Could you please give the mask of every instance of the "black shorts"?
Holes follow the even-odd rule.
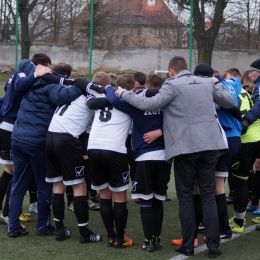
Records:
[[[227,167],[228,159],[228,153],[228,152],[221,155],[217,158],[217,163],[215,167],[215,176],[218,177],[228,177],[228,171]]]
[[[127,154],[119,153],[114,151],[94,149],[89,149],[88,151],[90,167],[92,189],[97,190],[101,190],[109,187],[110,190],[114,192],[121,192],[127,190],[129,185],[129,171],[127,158]]]
[[[0,129],[0,163],[5,164],[13,164],[13,159],[11,145],[11,138],[12,132],[2,129]]]
[[[260,141],[256,142],[248,143],[243,143],[241,144],[241,148],[236,160],[235,161],[232,166],[232,175],[234,176],[243,177],[247,177],[249,176],[252,169],[254,163],[257,158],[260,158]]]
[[[82,149],[82,154],[84,155],[88,155],[88,151],[87,149],[89,137],[89,134],[85,132],[83,132],[79,137],[80,143],[81,141]]]
[[[84,167],[85,166],[81,149],[81,145],[80,141],[69,134],[59,133],[52,133],[48,132],[46,138],[46,146],[45,150],[46,158],[46,168],[47,174],[46,181],[52,183],[63,181],[64,185],[73,185],[81,183],[85,181]]]
[[[132,181],[132,190],[131,195],[132,199],[140,199],[149,200],[153,198],[153,197],[159,200],[165,200],[166,196],[167,185],[169,181],[171,172],[171,165],[165,161],[158,161],[153,160],[149,161],[135,161],[135,172],[134,177]]]

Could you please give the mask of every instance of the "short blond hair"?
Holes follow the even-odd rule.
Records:
[[[103,71],[99,71],[101,72],[97,72],[93,75],[92,82],[96,84],[100,85],[104,87],[111,84],[111,80],[110,75]]]

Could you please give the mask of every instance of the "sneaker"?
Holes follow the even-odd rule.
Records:
[[[19,220],[22,222],[29,222],[33,219],[31,217],[23,213],[21,213],[19,217]]]
[[[248,212],[253,212],[258,209],[258,206],[255,206],[251,204],[249,205],[247,205],[246,210]],[[260,213],[259,212],[259,214],[260,214]]]
[[[226,199],[227,204],[233,204],[234,202],[234,198],[230,196],[227,196]]]
[[[241,227],[240,227],[234,223],[234,224],[231,228],[233,233],[243,234],[244,232],[245,226],[244,225]]]
[[[56,230],[54,226],[48,226],[46,231],[47,232],[43,233],[38,230],[35,231],[35,234],[38,236],[43,236],[56,235]]]
[[[30,204],[29,208],[29,212],[31,213],[38,214],[37,202],[33,202],[35,203]]]
[[[166,191],[166,196],[165,201],[171,201],[171,199],[168,195]]]
[[[67,207],[68,210],[70,211],[74,211],[74,205],[72,201]]]
[[[101,241],[102,237],[102,234],[100,233],[95,233],[91,231],[90,230],[90,235],[87,237],[86,237],[82,235],[80,235],[79,242],[82,243],[97,242]]]
[[[3,224],[7,225],[8,223],[8,217],[4,217],[2,213],[0,216],[0,223]]]
[[[90,198],[88,201],[88,206],[90,210],[99,211],[100,209],[100,207],[96,205],[95,206],[95,202],[94,204],[93,202]]]
[[[149,240],[145,239],[144,243],[142,247],[142,248],[148,252],[153,252],[155,250],[154,245],[152,240]]]
[[[160,236],[153,236],[153,242],[154,248],[155,250],[159,250],[162,249],[162,245],[160,241]]]
[[[179,239],[172,240],[172,244],[180,247],[182,246],[182,239],[183,238]],[[194,239],[194,248],[197,248],[198,246],[198,239],[196,239],[198,238]]]
[[[253,211],[253,214],[256,215],[260,215],[260,207],[257,207],[257,209]]]
[[[8,232],[7,236],[8,235],[10,237],[16,237],[23,236],[29,234],[29,230],[28,232],[25,228],[20,227],[22,228],[16,230],[12,232]]]
[[[233,236],[231,235],[225,234],[223,231],[220,231],[220,239],[229,239]]]
[[[100,203],[100,194],[99,193],[97,194],[96,195],[91,197],[92,196],[88,197],[91,199],[89,200],[93,200],[91,201],[95,203]]]
[[[199,224],[198,231],[198,232],[204,234],[204,232],[205,228],[203,223],[202,222]]]
[[[55,233],[56,237],[57,242],[58,241],[62,241],[70,237],[71,233],[71,230],[65,227],[62,228],[58,230],[56,230],[56,235]]]
[[[257,223],[255,224],[260,224],[260,217],[254,217],[256,218],[252,218],[252,222]]]
[[[133,240],[126,236],[124,236],[124,241],[122,242],[120,242],[116,240],[114,243],[114,248],[122,248],[129,247],[133,246],[134,243]]]

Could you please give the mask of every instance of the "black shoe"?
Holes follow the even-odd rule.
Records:
[[[194,249],[186,249],[182,247],[179,247],[175,249],[175,251],[182,254],[186,256],[194,256]]]
[[[220,239],[229,239],[233,236],[231,235],[229,235],[225,233],[222,231],[220,231]]]
[[[234,198],[230,196],[226,197],[226,200],[227,204],[233,204],[234,202]]]
[[[201,221],[200,225],[199,223],[198,232],[204,234],[205,228],[203,223]]]
[[[155,250],[159,250],[162,249],[163,246],[162,245],[160,241],[160,236],[153,236],[153,242],[154,248]]]
[[[99,193],[94,196],[90,196],[89,199],[96,203],[100,203],[100,197]]]
[[[148,252],[153,252],[155,250],[154,245],[152,240],[149,240],[145,239],[144,243],[142,247],[142,248]]]
[[[82,235],[80,235],[79,242],[82,243],[97,242],[101,241],[102,237],[102,234],[98,233],[95,233],[91,231],[90,232],[89,236],[86,237]]]
[[[260,225],[256,225],[255,229],[256,231],[260,231]]]
[[[220,248],[209,248],[208,257],[211,258],[216,258],[223,253],[218,249]]]
[[[90,210],[99,211],[100,209],[100,207],[96,205],[95,206],[95,202],[94,204],[93,202],[90,198],[88,201],[88,207]]]
[[[43,233],[38,230],[35,231],[35,234],[38,236],[45,236],[52,235],[56,235],[56,230],[54,226],[48,226],[46,231],[47,232]]]
[[[28,232],[25,228],[20,227],[22,228],[16,230],[12,232],[8,232],[7,236],[8,235],[10,237],[16,237],[23,236],[29,234],[29,230]]]
[[[113,247],[116,239],[116,233],[114,232],[110,234],[108,234],[108,245],[109,247]]]
[[[65,227],[62,228],[58,230],[56,230],[56,240],[58,241],[62,241],[70,237],[71,233],[70,229],[69,229]]]

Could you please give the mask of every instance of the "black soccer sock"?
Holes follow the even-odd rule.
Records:
[[[195,194],[193,197],[193,203],[196,219],[196,230],[194,235],[194,239],[197,238],[197,233],[199,225],[203,220],[203,212],[202,203],[201,201],[200,194]]]
[[[68,207],[72,201],[73,203],[74,193],[72,186],[66,186],[66,191],[67,203]]]
[[[153,201],[153,206],[152,204],[153,210],[153,217],[154,221],[153,226],[153,235],[156,236],[160,236],[162,227],[163,220],[164,214],[163,202],[160,200],[154,198]]]
[[[5,171],[4,171],[1,176],[0,179],[0,210],[2,210],[2,206],[3,202],[6,192],[10,179],[11,181],[12,176],[13,175],[11,175]]]
[[[239,179],[241,178],[234,177],[235,196],[234,203],[234,208],[235,214],[234,221],[238,226],[242,227],[243,225],[243,221],[244,217],[238,215],[243,215],[246,211],[246,209],[248,201],[248,193],[247,180]]]
[[[256,171],[256,173],[254,177],[253,188],[253,190],[251,198],[252,205],[257,206],[258,206],[259,202],[260,192],[260,171]]]
[[[148,241],[152,239],[153,233],[153,224],[154,222],[153,209],[152,205],[142,204],[140,207],[140,213],[143,229],[145,239],[149,240]]]
[[[125,232],[128,215],[127,204],[127,202],[114,202],[114,211],[113,213],[115,225],[117,237],[117,239],[119,242],[123,242],[124,240],[124,234]]]
[[[225,215],[227,208],[226,196],[224,192],[223,194],[215,195],[215,196],[217,207],[219,222],[219,227],[221,227],[224,220]]]
[[[107,231],[108,237],[109,238],[114,236],[114,219],[113,214],[112,199],[100,199],[100,213],[105,227]]]
[[[2,213],[4,217],[7,217],[9,212],[9,203],[11,190],[12,184],[12,178],[11,178],[7,187],[5,201],[3,212],[4,213]]]
[[[87,196],[74,196],[74,212],[76,216],[78,223],[79,231],[81,235],[85,236],[89,236],[89,232],[90,232],[88,228],[89,212],[88,205],[88,201]]]
[[[229,194],[228,196],[234,198],[235,194],[234,189],[234,180],[233,180],[234,178],[232,174],[232,170],[230,170],[229,173],[228,178]]]
[[[35,179],[33,175],[32,174],[28,188],[29,192],[30,202],[30,204],[37,202],[37,187]]]
[[[64,219],[64,215],[65,205],[64,194],[60,194],[54,193],[52,199],[52,205],[53,215],[55,223],[57,229],[60,229],[64,227],[63,221]]]

